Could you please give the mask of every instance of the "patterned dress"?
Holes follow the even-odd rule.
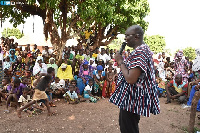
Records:
[[[87,82],[88,82],[90,78],[93,78],[93,74],[94,68],[90,65],[88,65],[88,69],[86,70],[84,70],[83,65],[83,63],[80,67],[79,76],[80,77],[85,79],[87,84]]]
[[[179,63],[176,58],[175,63],[175,73],[174,78],[177,74],[181,74],[184,82],[188,82],[189,75],[188,74],[186,70],[185,72],[185,67],[189,66],[189,63],[187,61],[187,59],[186,61],[183,57],[180,61]]]

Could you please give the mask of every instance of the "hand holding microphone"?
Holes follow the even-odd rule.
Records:
[[[123,42],[119,51],[120,55],[122,55],[123,50],[124,50],[127,43],[125,42]]]
[[[125,48],[126,44],[126,42],[123,42],[119,51],[119,53],[116,53],[115,58],[115,60],[118,64],[119,65],[123,62],[124,58],[123,60],[122,53]]]

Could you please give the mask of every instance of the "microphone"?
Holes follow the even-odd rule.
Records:
[[[123,50],[124,50],[127,43],[125,42],[123,42],[119,51],[120,55],[122,55]]]

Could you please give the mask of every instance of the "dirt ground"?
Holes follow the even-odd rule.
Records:
[[[0,133],[14,132],[19,133],[46,132],[51,133],[65,133],[63,132],[72,133],[120,133],[118,122],[119,109],[114,105],[108,102],[108,99],[103,99],[95,103],[86,103],[86,102],[75,105],[68,104],[62,100],[54,103],[58,106],[50,108],[57,113],[55,116],[47,116],[47,111],[35,116],[29,117],[28,118],[27,113],[23,112],[22,114],[22,118],[18,118],[14,108],[10,108],[10,113],[8,114],[4,113],[5,105],[0,107]],[[140,133],[186,133],[189,121],[190,109],[188,108],[182,108],[182,106],[175,101],[169,104],[165,104],[165,98],[160,98],[161,110],[161,114],[154,116],[152,114],[150,118],[142,117],[139,124],[140,129]],[[195,124],[196,129],[200,129],[200,120],[196,119]],[[197,115],[200,114],[198,111]]]

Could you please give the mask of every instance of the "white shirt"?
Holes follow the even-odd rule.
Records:
[[[53,50],[52,49],[48,49],[48,53],[51,54],[53,53]],[[43,50],[42,52],[42,56],[43,55],[47,54],[46,50]]]
[[[94,86],[89,87],[91,86],[87,85],[84,90],[86,91],[90,90],[88,91],[92,91],[92,87]]]
[[[19,102],[25,104],[29,102],[30,101],[31,101],[30,95],[27,95],[27,99],[24,98],[23,95],[21,95],[18,101]]]
[[[75,51],[71,51],[69,52],[73,54],[74,57],[75,55]]]
[[[53,92],[54,91],[61,88],[60,83],[56,83],[54,82],[52,83],[51,84]]]
[[[73,99],[78,98],[78,96],[76,92],[74,90],[71,94],[70,90],[66,92],[67,93],[62,96],[66,96],[66,94],[68,94],[72,100]]]

